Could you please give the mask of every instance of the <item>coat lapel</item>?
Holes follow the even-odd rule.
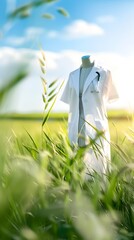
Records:
[[[87,77],[87,78],[85,82],[83,90],[83,94],[84,94],[86,90],[92,81],[97,75],[96,73],[97,69],[98,68],[94,66],[91,71]]]
[[[84,85],[83,90],[83,95],[84,93],[94,78],[97,76],[96,71],[99,69],[95,66],[94,66],[87,77],[87,78]],[[75,89],[78,96],[79,96],[79,85],[80,71],[81,67],[79,68],[76,70],[75,70],[73,78],[73,85]]]
[[[82,68],[78,68],[77,71],[76,69],[73,77],[73,85],[75,89],[78,96],[79,96],[79,83],[80,69]]]

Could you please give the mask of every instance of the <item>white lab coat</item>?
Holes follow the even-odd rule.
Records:
[[[84,162],[89,172],[94,171],[94,170],[99,173],[105,173],[110,165],[109,164],[111,159],[110,148],[110,136],[108,124],[106,106],[107,102],[113,101],[119,97],[114,83],[112,80],[111,73],[110,71],[98,66],[94,65],[92,69],[85,82],[83,90],[82,99],[85,123],[85,130],[86,144],[90,143],[90,139],[95,139],[97,132],[92,126],[93,126],[99,130],[104,131],[104,137],[100,137],[96,139],[96,143],[100,151],[94,149],[97,148],[90,147],[86,153],[84,158]],[[60,100],[70,105],[69,106],[68,129],[68,134],[71,145],[78,145],[78,137],[79,107],[79,83],[80,67],[69,74],[69,77]],[[99,72],[100,77],[98,82],[98,76],[96,72]],[[87,124],[90,123],[91,125]]]

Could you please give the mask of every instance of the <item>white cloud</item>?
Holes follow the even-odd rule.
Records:
[[[53,38],[61,36],[59,37],[63,38],[72,39],[84,38],[94,36],[99,36],[104,34],[104,30],[98,25],[94,23],[90,23],[84,20],[80,19],[73,21],[71,24],[63,28],[60,32],[54,31],[50,31],[48,35],[49,37]]]
[[[106,52],[94,53],[92,52],[88,53],[78,51],[74,51],[70,49],[71,50],[65,50],[58,53],[46,51],[46,70],[47,68],[46,78],[49,82],[57,78],[59,79],[59,83],[62,81],[67,79],[70,72],[77,68],[81,65],[81,56],[89,54],[92,58],[97,64],[102,66],[111,70],[112,75],[113,79],[117,86],[120,98],[117,102],[113,103],[108,106],[114,108],[123,107],[131,109],[134,108],[134,96],[133,91],[134,87],[133,74],[133,67],[134,57],[125,57],[115,53]],[[25,49],[1,48],[0,51],[0,85],[4,82],[8,80],[15,75],[18,68],[21,69],[21,65],[22,67],[28,66],[29,70],[29,76],[16,87],[12,98],[12,103],[9,107],[9,101],[7,104],[7,110],[27,112],[30,111],[42,111],[43,109],[42,96],[41,98],[43,87],[40,78],[41,73],[38,61],[38,58],[40,54],[38,51]],[[68,106],[61,102],[57,101],[55,106],[55,110],[68,110]]]
[[[32,51],[24,50],[21,49],[18,51],[12,48],[8,48],[4,47],[5,48],[1,48],[0,55],[0,63],[1,61],[0,68],[0,86],[4,84],[5,84],[5,82],[14,77],[18,72],[20,70],[23,68],[27,68],[28,65],[29,67],[29,63],[32,57]]]
[[[44,34],[44,29],[42,28],[32,27],[30,27],[26,29],[24,35],[21,37],[16,36],[12,36],[8,37],[5,41],[6,43],[11,45],[14,46],[20,46],[26,43],[32,41],[30,40],[34,40],[34,41],[39,38],[41,34]]]
[[[10,97],[10,102],[8,98],[3,107],[4,112],[5,111],[18,111],[22,112],[26,111],[35,110],[41,109],[40,103],[41,104],[42,103],[40,94],[41,90],[40,72],[38,60],[38,52],[26,49],[20,49],[6,48],[6,47],[0,49],[0,59],[1,63],[0,68],[0,87],[18,74],[18,72],[23,69],[21,68],[28,69],[29,75],[21,82],[14,89],[14,91],[12,91],[12,95]]]
[[[46,32],[47,31],[43,29],[45,28],[35,27],[31,27],[27,28],[22,36],[11,36],[5,39],[5,43],[10,45],[14,47],[17,46],[21,46],[31,41],[34,42],[40,38],[40,36],[45,34],[50,38],[54,38],[59,37],[63,39],[78,39],[85,38],[93,36],[100,36],[104,34],[104,30],[98,25],[94,23],[90,23],[81,19],[73,21],[70,25],[69,25],[65,27],[59,32],[54,30]],[[10,22],[6,23],[3,28],[3,33],[7,32],[8,30],[12,28],[12,23]]]
[[[99,16],[97,19],[98,22],[101,23],[111,23],[115,21],[115,17],[111,15],[102,15],[104,16]]]

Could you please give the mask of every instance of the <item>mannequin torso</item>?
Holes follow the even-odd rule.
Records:
[[[84,84],[87,78],[90,73],[90,70],[91,72],[93,65],[94,67],[94,61],[93,63],[90,59],[90,56],[88,55],[86,56],[84,56],[80,59],[82,59],[82,64],[80,69],[79,86],[79,94],[80,98],[79,99],[79,125],[78,127],[80,135],[79,140],[78,139],[79,146],[84,146],[85,144],[84,136],[85,134],[85,128],[84,115],[82,101],[82,95]]]
[[[87,56],[84,56],[81,58],[82,62],[82,66],[80,67],[85,68],[89,68],[94,66],[94,61],[91,61],[91,59],[89,55],[85,55]]]

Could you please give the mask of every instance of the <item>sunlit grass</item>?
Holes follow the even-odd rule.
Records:
[[[112,159],[113,157],[112,171],[107,176],[105,180],[96,174],[91,180],[87,181],[84,180],[83,150],[74,151],[68,143],[65,130],[67,126],[67,122],[47,122],[42,136],[41,131],[41,122],[23,121],[1,121],[1,137],[4,143],[1,142],[1,162],[0,213],[1,218],[0,233],[2,239],[47,239],[83,239],[110,240],[133,239],[134,234],[133,189],[133,171],[134,167],[133,163],[132,154],[129,155],[129,161],[126,157],[126,152],[122,153],[118,147],[112,147]],[[121,142],[123,138],[123,131],[127,130],[131,123],[125,120],[116,123],[113,128],[113,122],[109,122],[112,135],[112,141],[117,143],[123,149],[133,149],[133,144],[129,140],[129,146],[125,140]],[[25,128],[29,132],[31,136],[26,133]]]

